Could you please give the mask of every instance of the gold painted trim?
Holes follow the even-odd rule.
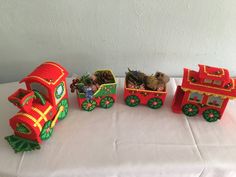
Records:
[[[156,93],[160,93],[164,94],[168,92],[163,91],[159,91],[155,90],[157,91],[149,90],[135,89],[126,87],[127,90],[132,91],[143,92]]]
[[[32,110],[34,110],[36,112],[41,115],[40,116],[42,116],[40,118],[42,117],[46,123],[47,120],[46,116],[40,110],[34,107],[32,107]],[[38,120],[40,120],[38,119]],[[40,121],[39,122],[40,122]]]
[[[25,77],[28,79],[29,78],[36,78],[42,80],[42,81],[47,83],[48,85],[52,85],[50,84],[55,85],[64,75],[65,74],[63,69],[55,64],[51,63],[47,62],[49,63],[43,63],[45,64],[49,64],[55,66],[61,70],[61,77],[60,75],[56,81],[50,82],[40,77],[36,76],[29,76]]]
[[[35,122],[34,127],[37,123],[40,123],[42,119],[43,120],[44,118],[45,122],[48,121],[47,117],[45,116],[50,111],[52,107],[51,105],[45,110],[45,112],[43,113],[38,109],[37,108],[34,108],[34,109],[32,108],[34,110],[42,116]],[[36,111],[35,109],[37,109],[39,112]],[[40,113],[39,112],[40,112]]]
[[[208,66],[204,66],[204,72],[209,76],[220,77],[225,75],[224,69],[222,68],[217,68],[222,70],[222,74],[221,75],[217,75],[211,74],[206,71],[206,67]]]
[[[58,118],[62,111],[64,111],[64,106],[60,106],[60,107],[54,119],[51,124],[51,128],[53,128],[56,124],[56,120],[57,122]]]
[[[201,84],[192,83],[189,79],[190,74],[190,70],[188,70],[188,72],[187,81],[191,84],[189,85],[194,85],[203,87],[208,88],[219,90],[228,91],[226,92],[231,92],[233,88],[234,90],[235,88],[235,83],[234,79],[231,78],[232,82],[232,86],[231,89],[226,89],[210,86],[209,86]]]
[[[42,128],[42,127],[37,121],[34,117],[26,113],[18,113],[15,115],[22,116],[26,117],[31,120],[35,123],[34,126],[35,128],[37,126],[41,132]]]

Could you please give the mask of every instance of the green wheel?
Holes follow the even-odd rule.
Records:
[[[197,115],[199,111],[197,106],[196,106],[192,104],[187,104],[183,106],[182,109],[182,110],[185,115],[190,117],[193,116]]]
[[[43,141],[49,139],[51,136],[53,132],[53,128],[51,128],[51,125],[52,121],[51,120],[47,121],[44,125],[40,134],[41,141],[42,139]]]
[[[63,99],[58,105],[58,110],[62,105],[64,108],[64,109],[59,115],[58,120],[62,120],[67,116],[68,112],[68,106],[69,108],[68,100],[67,99]]]
[[[95,109],[96,105],[96,101],[92,100],[85,100],[82,104],[82,109],[86,111],[93,111],[91,110]]]
[[[106,97],[105,97],[100,101],[100,105],[101,107],[107,109],[105,108],[109,108],[112,107],[114,103],[114,99],[112,97],[108,96]]]
[[[203,116],[206,121],[210,122],[214,122],[218,120],[218,118],[219,120],[221,116],[219,112],[220,111],[218,111],[214,109],[207,109],[209,110],[205,110],[203,113]]]
[[[160,108],[163,104],[162,100],[158,98],[153,98],[149,99],[147,104],[150,108],[155,109],[156,109]]]
[[[133,107],[137,106],[140,102],[140,100],[137,96],[133,95],[131,95],[127,97],[125,101],[128,106]]]

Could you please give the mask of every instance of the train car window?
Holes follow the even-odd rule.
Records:
[[[49,96],[47,88],[46,88],[42,85],[39,83],[34,82],[30,84],[31,90],[35,90],[40,92],[41,94],[47,98],[49,98]]]
[[[223,99],[221,97],[211,96],[208,98],[207,104],[211,106],[221,107],[223,102]]]
[[[195,92],[191,92],[193,93],[190,93],[189,100],[192,101],[196,102],[201,103],[203,99],[203,95],[199,93]]]
[[[211,106],[215,106],[220,107],[222,106],[223,100],[221,97],[211,96],[210,96],[207,101],[207,104]]]
[[[212,80],[210,79],[204,79],[204,83],[209,84],[213,83],[212,82]]]
[[[59,102],[62,97],[63,95],[64,97],[65,91],[65,87],[64,82],[62,82],[56,87],[55,92],[56,103],[57,102]]]
[[[223,83],[219,80],[214,80],[213,84],[219,86]]]

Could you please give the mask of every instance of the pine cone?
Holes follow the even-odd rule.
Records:
[[[140,85],[144,83],[144,79],[146,75],[143,73],[139,71],[131,70],[128,68],[128,72],[126,74],[126,80],[131,82],[135,84],[136,85]]]
[[[95,73],[97,83],[101,85],[102,84],[113,83],[114,81],[113,75],[112,75],[110,71],[99,71]]]

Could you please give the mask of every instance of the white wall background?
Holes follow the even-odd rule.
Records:
[[[5,82],[19,80],[32,71],[32,69],[43,61],[51,59],[60,63],[66,67],[70,73],[82,73],[87,71],[92,72],[97,69],[102,68],[111,68],[117,76],[123,75],[128,66],[132,68],[141,70],[151,73],[157,70],[163,71],[172,76],[176,75],[181,76],[183,67],[187,67],[197,69],[197,64],[202,63],[215,66],[222,66],[228,68],[232,75],[236,75],[236,0],[0,0],[0,82]]]

